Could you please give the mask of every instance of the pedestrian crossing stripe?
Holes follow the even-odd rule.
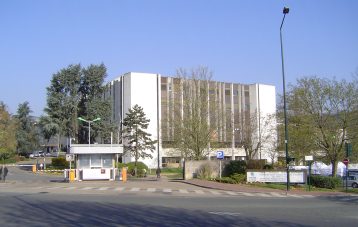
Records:
[[[200,190],[195,190],[189,191],[185,189],[176,189],[174,192],[176,191],[183,194],[193,193],[203,195],[210,193],[214,195],[219,195],[242,196],[251,197],[256,196],[267,197],[296,198],[314,198],[317,196],[307,195],[285,194],[273,193],[275,192],[267,193],[255,193],[232,191],[220,191],[210,190],[206,191]],[[92,187],[59,187],[61,186],[55,187],[45,187],[39,186],[41,187],[35,187],[29,188],[34,190],[39,189],[45,189],[54,190],[58,189],[71,190],[75,189],[82,190],[101,190],[99,191],[111,190],[120,192],[126,190],[133,192],[139,192],[142,188],[130,188],[120,187],[116,188],[102,187],[98,188]],[[150,188],[141,190],[154,193],[154,192],[171,193],[173,192],[173,190],[168,188],[162,189]],[[357,200],[358,198],[351,199],[351,198],[345,199],[341,201]],[[3,188],[10,188],[8,187],[0,187]]]

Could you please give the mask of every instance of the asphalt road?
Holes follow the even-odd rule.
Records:
[[[345,226],[355,226],[357,222],[357,211],[356,206],[335,201],[335,199],[320,198],[299,200],[292,198],[285,199],[275,198],[243,197],[192,197],[164,195],[160,196],[122,195],[105,194],[99,195],[36,193],[15,193],[8,192],[0,194],[0,226],[7,226]]]
[[[10,167],[10,178],[18,178],[16,182],[7,184],[0,184],[0,226],[326,226],[356,226],[358,219],[358,198],[335,196],[323,196],[295,197],[278,195],[278,196],[262,194],[251,195],[247,193],[216,191],[176,182],[161,181],[98,182],[86,182],[62,183],[56,180],[64,177],[54,175],[30,173],[21,167]]]

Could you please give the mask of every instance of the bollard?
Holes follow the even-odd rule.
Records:
[[[126,181],[127,179],[127,167],[122,167],[122,181]]]
[[[32,172],[36,172],[36,166],[35,163],[32,167]]]

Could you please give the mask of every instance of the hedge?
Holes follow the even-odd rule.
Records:
[[[333,189],[340,188],[342,184],[342,179],[340,178],[328,177],[316,175],[311,175],[311,185],[316,187],[319,188],[324,188]],[[308,180],[307,181],[308,183]]]
[[[51,165],[54,166],[67,166],[65,167],[69,166],[69,162],[65,160],[67,159],[64,157],[59,157],[57,158],[52,158],[52,162]]]

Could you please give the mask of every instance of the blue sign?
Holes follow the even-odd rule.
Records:
[[[223,151],[217,151],[217,159],[223,159],[224,157]]]

